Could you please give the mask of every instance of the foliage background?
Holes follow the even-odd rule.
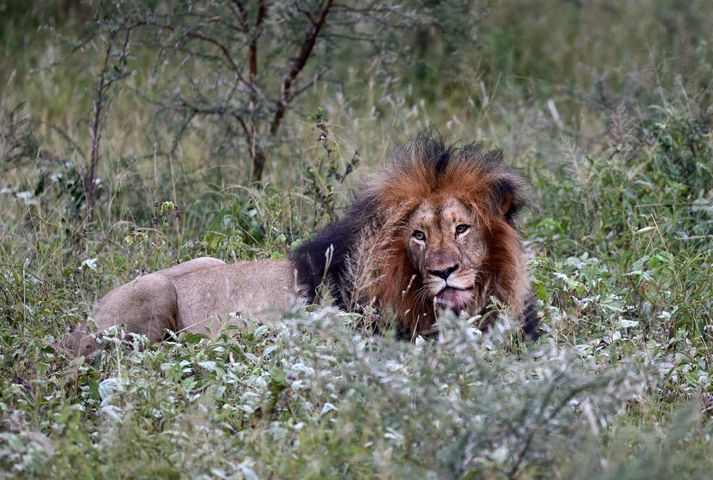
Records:
[[[0,475],[9,477],[458,478],[705,478],[711,469],[711,313],[713,306],[712,9],[706,0],[407,1],[387,3],[389,10],[367,19],[352,12],[319,43],[299,79],[318,79],[291,103],[275,137],[269,134],[270,104],[250,106],[249,96],[220,103],[227,80],[213,51],[184,42],[197,24],[228,40],[209,14],[188,20],[179,13],[228,8],[228,2],[29,2],[5,0],[0,1],[0,446]],[[159,346],[110,338],[98,359],[71,359],[55,346],[67,329],[83,319],[102,292],[141,273],[205,254],[229,260],[285,255],[287,250],[340,212],[352,190],[398,139],[407,139],[430,125],[455,142],[477,140],[498,148],[532,181],[532,206],[522,220],[544,332],[538,344],[520,343],[505,319],[485,335],[470,324],[444,318],[442,339],[410,344],[349,329],[355,318],[328,308],[290,314],[283,323],[213,340],[184,335]],[[259,83],[274,92],[308,25],[293,1],[268,5],[283,8],[261,47]],[[199,115],[186,122],[185,98],[221,105],[248,116],[267,155],[261,183],[251,181],[255,156],[250,139],[224,116]],[[147,14],[154,10],[181,27],[160,38],[154,29],[135,36],[126,52],[106,46],[112,31]],[[98,79],[116,79],[106,91],[97,152],[96,205],[87,216],[86,181],[92,158],[92,126]],[[256,3],[246,2],[250,18],[257,19]],[[229,42],[239,58],[245,43]]]

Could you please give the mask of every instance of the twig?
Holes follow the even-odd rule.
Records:
[[[276,109],[271,124],[270,131],[271,135],[275,135],[285,114],[287,106],[294,99],[293,84],[297,77],[305,66],[311,54],[333,4],[333,0],[324,0],[318,17],[307,34],[297,57],[283,79],[281,96],[276,105]]]
[[[232,56],[227,46],[215,38],[202,32],[188,31],[184,33],[188,38],[199,40],[213,45],[219,49],[223,57],[226,61],[237,78],[251,89],[255,95],[260,96],[259,90],[255,84],[245,79],[242,74],[240,68]],[[167,30],[172,32],[176,30],[175,26],[152,21],[140,21],[133,24],[138,27],[147,26]]]
[[[84,177],[85,203],[85,213],[82,229],[86,227],[91,218],[96,202],[96,185],[97,171],[99,162],[102,131],[102,123],[109,101],[107,94],[113,84],[128,76],[128,71],[120,71],[116,74],[110,75],[109,73],[112,56],[112,46],[118,34],[123,30],[125,35],[117,61],[118,65],[125,61],[128,54],[128,49],[131,27],[114,30],[110,30],[103,62],[95,90],[95,98],[93,102],[93,113],[90,125],[91,142],[90,159],[89,167]]]

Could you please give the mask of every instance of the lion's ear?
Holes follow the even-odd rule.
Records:
[[[514,178],[506,177],[500,177],[494,184],[492,189],[491,196],[495,209],[501,213],[506,219],[510,220],[517,212],[521,206],[521,200],[519,196],[520,183]]]

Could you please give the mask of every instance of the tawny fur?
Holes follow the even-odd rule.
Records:
[[[97,346],[93,330],[100,333],[114,326],[121,326],[125,332],[145,335],[152,341],[161,341],[168,331],[200,333],[215,337],[231,326],[241,327],[245,317],[266,321],[275,318],[294,305],[302,302],[301,293],[295,287],[295,271],[289,259],[248,261],[229,264],[215,258],[203,257],[137,278],[112,290],[100,299],[95,310],[88,319],[93,325],[84,324],[65,338],[65,345],[79,354],[87,355],[96,350]]]

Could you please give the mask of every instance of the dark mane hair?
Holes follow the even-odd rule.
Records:
[[[488,255],[485,269],[489,286],[487,293],[508,304],[514,312],[524,320],[524,330],[532,335],[536,333],[537,319],[532,306],[524,254],[514,220],[524,204],[524,180],[513,170],[503,164],[501,150],[483,152],[479,144],[447,145],[436,132],[430,130],[420,134],[411,143],[398,145],[389,158],[382,173],[374,177],[358,194],[342,218],[319,231],[312,239],[293,251],[290,257],[297,271],[298,281],[312,300],[320,283],[326,284],[339,307],[350,310],[361,304],[375,304],[377,308],[393,310],[401,326],[418,333],[431,328],[435,319],[432,306],[414,293],[420,285],[421,279],[408,260],[400,231],[411,213],[426,199],[441,195],[449,195],[459,199],[474,210],[486,235]]]

